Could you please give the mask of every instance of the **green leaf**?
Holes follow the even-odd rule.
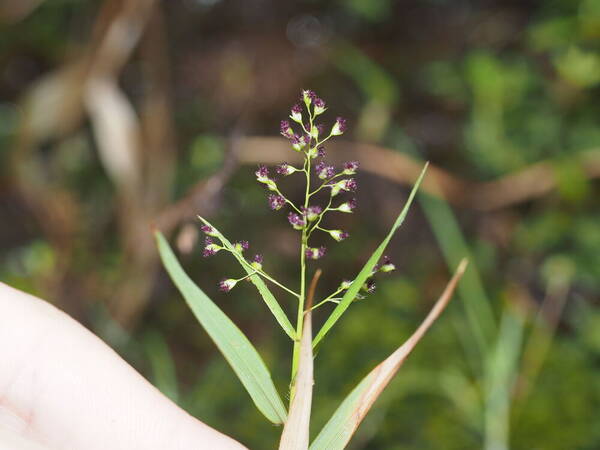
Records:
[[[343,450],[374,403],[395,375],[403,363],[430,327],[437,319],[450,300],[455,289],[467,266],[467,260],[462,260],[452,278],[430,312],[422,323],[403,345],[398,348],[386,359],[372,370],[354,389],[341,404],[310,446],[310,450]]]
[[[370,257],[334,310],[317,334],[313,341],[313,347],[316,347],[354,300],[361,287],[371,274],[373,269],[381,257],[391,239],[396,231],[403,223],[420,184],[428,167],[428,163],[426,163],[413,188],[406,203],[387,236]]]
[[[278,424],[285,422],[286,418],[286,412],[282,401],[273,383],[268,369],[259,354],[246,337],[239,329],[188,276],[183,270],[166,240],[160,232],[156,231],[155,235],[161,259],[171,278],[183,296],[198,320],[222,353],[250,395],[258,409],[272,422]]]
[[[258,290],[267,306],[279,324],[292,340],[296,340],[296,333],[294,328],[283,310],[272,293],[259,275],[255,274],[248,277]],[[210,226],[226,248],[231,251],[234,256],[248,275],[253,274],[255,271],[244,262],[242,257],[235,251],[233,246],[229,240],[223,235],[215,227],[202,217],[198,216],[199,219],[206,225]]]

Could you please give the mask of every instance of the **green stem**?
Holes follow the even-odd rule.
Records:
[[[251,275],[257,274],[263,276],[267,280],[271,282],[279,287],[284,290],[298,298],[300,297],[300,295],[279,282],[265,272],[261,269],[256,269],[250,262],[246,261],[244,257],[236,254],[233,251],[223,247],[224,250],[229,251],[234,255],[239,262],[256,271]]]
[[[321,213],[310,230],[308,231],[307,238],[309,238],[315,229],[319,229],[319,225],[326,212],[330,210],[331,202],[332,204],[332,197],[331,196],[327,205],[323,211]]]
[[[297,338],[294,342],[290,386],[290,399],[292,399],[295,391],[295,377],[297,372],[300,353],[300,341],[299,337],[302,336],[303,327],[305,295],[306,273],[306,250],[308,246],[308,236],[307,231],[308,223],[302,229],[300,263],[301,268],[300,279],[300,295],[298,303],[297,319],[296,334]],[[306,185],[304,205],[305,210],[307,209],[310,197],[310,170],[311,168],[310,147],[305,154],[305,160],[304,169],[306,177]],[[312,129],[313,123],[313,117],[309,107],[310,129]]]
[[[325,187],[328,186],[328,183],[334,180],[334,179],[344,175],[342,172],[341,172],[324,181],[323,182],[318,188],[309,194],[309,197],[311,197]]]

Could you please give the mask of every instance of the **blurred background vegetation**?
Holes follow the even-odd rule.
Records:
[[[263,421],[230,369],[196,322],[159,265],[150,232],[153,225],[168,233],[189,273],[257,344],[284,393],[291,347],[251,286],[240,286],[228,295],[217,292],[216,281],[239,273],[225,256],[204,261],[195,213],[206,215],[232,239],[249,239],[253,251],[264,253],[266,269],[285,281],[295,280],[297,237],[281,214],[269,213],[263,191],[254,181],[253,166],[290,158],[277,128],[304,87],[316,90],[330,105],[329,120],[340,114],[350,121],[345,143],[327,149],[333,160],[361,159],[357,214],[339,219],[352,238],[334,247],[320,265],[324,271],[323,294],[356,272],[392,223],[423,160],[433,163],[422,195],[389,251],[399,270],[379,281],[376,295],[354,305],[317,354],[313,432],[317,431],[356,382],[406,338],[424,316],[460,257],[468,255],[472,261],[458,296],[411,357],[362,426],[352,445],[355,449],[600,449],[600,0],[418,0],[280,1],[172,0],[2,0],[0,12],[0,280],[52,301],[99,335],[164,392],[193,415],[255,449],[272,448],[280,431]],[[281,292],[281,301],[291,313],[293,302]],[[314,320],[323,321],[325,309]]]

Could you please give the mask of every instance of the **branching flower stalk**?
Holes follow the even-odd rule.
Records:
[[[269,168],[260,165],[255,173],[257,181],[267,189],[269,207],[276,212],[288,207],[287,216],[289,224],[300,233],[300,268],[299,293],[277,281],[262,269],[263,257],[256,254],[252,260],[247,260],[243,253],[249,246],[248,241],[241,241],[228,248],[222,243],[217,245],[212,238],[220,239],[221,234],[206,222],[202,229],[207,235],[204,256],[211,256],[222,250],[230,252],[244,266],[253,270],[241,278],[227,278],[218,283],[221,290],[227,293],[241,281],[257,275],[272,283],[297,298],[297,314],[295,327],[290,385],[292,396],[295,376],[297,372],[306,298],[307,265],[310,260],[317,260],[326,255],[326,246],[313,246],[310,239],[318,232],[325,233],[338,243],[349,237],[349,232],[327,228],[322,224],[326,215],[333,212],[352,213],[357,206],[355,197],[339,201],[335,207],[331,205],[344,194],[355,193],[358,184],[352,176],[356,174],[359,164],[355,161],[348,161],[340,168],[336,168],[325,161],[326,150],[324,144],[331,139],[345,133],[348,122],[339,116],[326,134],[324,124],[317,123],[317,119],[327,110],[325,102],[312,91],[306,90],[301,93],[300,102],[293,106],[289,118],[298,126],[296,131],[288,119],[280,122],[280,132],[289,142],[292,150],[302,155],[303,163],[301,169],[284,162],[275,168],[275,174],[285,177],[295,174],[301,175],[304,180],[304,198],[297,203],[281,192],[276,178],[272,177]],[[329,302],[335,303],[340,301],[339,295],[348,289],[354,281],[344,280],[334,292],[312,306],[313,310]],[[374,268],[371,275],[380,272],[386,273],[394,270],[394,265],[385,256],[383,262]],[[370,277],[355,298],[360,299],[375,289],[374,281]],[[324,206],[315,203],[319,193],[327,198],[323,199]],[[324,193],[328,188],[329,194]]]
[[[280,132],[289,142],[292,150],[302,154],[302,168],[283,163],[277,166],[272,177],[269,168],[260,165],[255,173],[258,182],[266,188],[269,208],[276,211],[283,210],[291,227],[299,233],[299,287],[297,291],[281,283],[263,268],[263,255],[246,256],[251,244],[243,240],[232,243],[215,227],[201,216],[202,230],[206,235],[203,256],[208,257],[221,253],[232,255],[245,273],[219,281],[219,290],[229,292],[244,280],[254,285],[277,322],[293,342],[293,352],[289,401],[286,407],[273,382],[268,368],[248,338],[184,271],[165,238],[159,231],[155,232],[160,256],[170,276],[198,320],[231,366],[260,412],[272,423],[284,425],[279,446],[279,450],[343,450],[375,401],[388,384],[418,342],[447,305],[458,282],[466,267],[466,261],[461,262],[446,288],[423,322],[403,344],[364,377],[346,397],[313,441],[309,445],[313,384],[313,351],[355,300],[362,299],[375,290],[374,274],[392,272],[396,266],[383,254],[394,235],[404,221],[427,169],[425,165],[403,207],[389,231],[353,279],[342,281],[334,291],[319,301],[314,301],[314,289],[321,270],[316,269],[309,295],[306,286],[309,263],[324,257],[327,249],[313,242],[314,235],[324,233],[336,242],[346,240],[350,234],[325,224],[328,213],[352,213],[356,207],[356,199],[342,197],[357,190],[357,184],[353,177],[358,169],[358,162],[350,161],[337,169],[325,161],[325,143],[346,131],[346,121],[338,117],[327,133],[318,119],[326,110],[325,102],[312,91],[303,91],[300,102],[292,107],[290,116],[296,131],[287,119],[281,122]],[[285,195],[278,186],[276,176],[286,177],[294,174],[300,175],[304,196],[299,202]],[[296,301],[297,315],[294,326],[269,287],[272,283]],[[312,312],[328,304],[335,305],[314,337],[312,333]]]

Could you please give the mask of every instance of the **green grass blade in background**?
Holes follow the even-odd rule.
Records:
[[[341,450],[345,447],[372,406],[420,340],[445,308],[450,300],[455,289],[467,266],[467,261],[463,259],[456,270],[454,275],[425,319],[408,340],[368,374],[346,398],[330,419],[310,446],[310,450]]]
[[[339,304],[338,304],[313,340],[313,347],[316,347],[327,333],[337,321],[350,305],[358,293],[361,287],[371,274],[373,269],[383,254],[389,242],[397,230],[403,223],[417,191],[427,169],[428,164],[425,165],[414,186],[404,207],[399,215],[387,236],[374,252],[363,267],[348,290],[347,290]]]
[[[286,418],[286,412],[282,401],[272,381],[269,371],[259,354],[247,338],[238,328],[185,273],[163,235],[158,230],[155,234],[161,259],[171,278],[183,296],[198,320],[222,353],[248,392],[258,409],[272,422],[278,424],[285,422]]]
[[[161,392],[176,403],[179,401],[179,390],[175,364],[168,346],[163,336],[154,330],[144,336],[143,341],[144,349],[151,366],[152,372],[152,382]]]
[[[258,290],[267,306],[281,327],[292,340],[296,340],[296,333],[294,328],[283,310],[276,299],[263,280],[259,275],[255,274],[248,277]],[[255,272],[242,261],[240,256],[233,250],[234,248],[230,241],[211,224],[207,220],[200,216],[197,217],[206,225],[210,226],[227,249],[231,251],[234,256],[248,275],[249,275]]]
[[[458,288],[460,296],[465,308],[466,315],[482,358],[486,356],[497,331],[496,321],[489,298],[484,288],[477,268],[474,264]],[[449,267],[455,265],[459,258],[470,253],[468,246],[452,209],[445,200],[423,193],[419,198],[423,210],[438,242]]]
[[[521,355],[522,342],[525,319],[522,313],[513,306],[507,304],[503,310],[503,314],[500,323],[499,334],[495,347],[489,356],[486,381],[485,416],[485,435],[484,450],[508,450],[510,446],[510,413],[512,389],[519,371],[519,359]]]

